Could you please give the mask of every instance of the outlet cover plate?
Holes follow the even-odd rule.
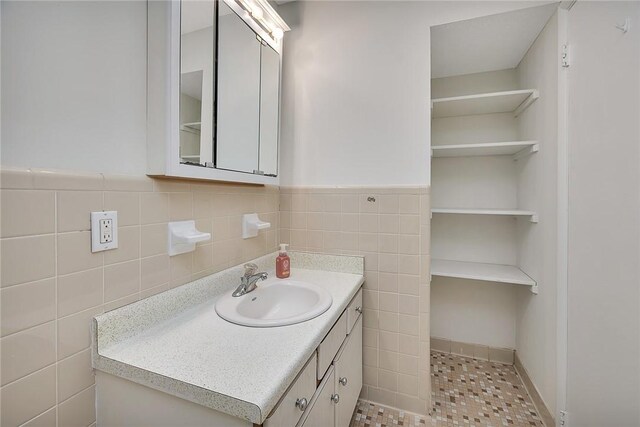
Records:
[[[100,212],[91,212],[91,238],[92,252],[98,252],[118,248],[118,230],[117,211],[104,211]],[[111,237],[110,241],[101,244],[101,220],[111,220]]]

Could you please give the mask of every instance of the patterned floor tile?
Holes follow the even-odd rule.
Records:
[[[432,427],[433,425],[430,419],[414,414],[389,408],[364,401],[359,401],[353,416],[351,423],[351,427],[379,427],[394,426],[417,427]]]
[[[351,427],[382,427],[399,425],[413,427],[437,427],[472,426],[495,427],[499,426],[512,427],[545,427],[513,366],[436,352],[431,352],[432,401],[434,406],[431,416],[426,418],[362,401],[358,404],[351,423]]]

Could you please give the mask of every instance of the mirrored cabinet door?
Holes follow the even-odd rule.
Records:
[[[263,174],[268,175],[277,176],[278,172],[279,107],[280,91],[280,55],[272,48],[265,43],[261,48],[260,123],[259,146],[259,169]]]
[[[260,66],[261,44],[252,29],[223,2],[220,2],[218,20],[218,86],[216,136],[216,155],[215,164],[217,168],[251,173],[258,172],[260,111]]]
[[[215,40],[216,0],[183,0],[181,4],[180,35],[180,121],[179,131],[180,145],[180,159],[182,163],[203,165],[207,162],[211,162],[213,138],[213,110],[215,95]]]

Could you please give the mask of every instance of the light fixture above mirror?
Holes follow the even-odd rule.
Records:
[[[268,33],[274,42],[279,43],[286,31],[290,31],[290,27],[286,24],[269,3],[265,0],[235,0],[238,5],[267,33]]]

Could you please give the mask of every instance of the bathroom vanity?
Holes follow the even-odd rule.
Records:
[[[330,294],[331,306],[315,318],[291,325],[272,327],[247,327],[230,322],[217,315],[215,303],[235,290],[243,273],[242,266],[235,267],[96,317],[93,323],[93,365],[96,370],[97,426],[167,426],[186,425],[241,426],[263,425],[272,427],[299,426],[348,426],[362,387],[362,292],[364,260],[359,257],[308,254],[292,252],[292,280],[313,284]],[[248,304],[261,298],[260,287],[264,283],[263,294],[277,278],[258,283],[257,290],[243,295]],[[254,260],[261,271],[268,271],[271,277],[276,254]]]

